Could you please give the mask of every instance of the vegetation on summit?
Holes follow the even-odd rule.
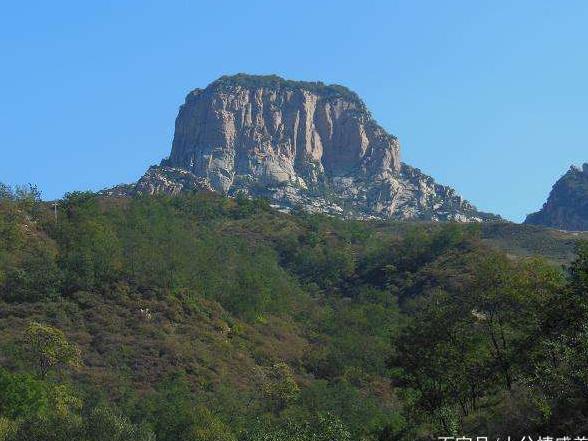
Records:
[[[328,85],[319,81],[306,81],[288,80],[276,75],[253,75],[242,73],[234,75],[225,75],[216,80],[212,84],[213,87],[226,88],[238,85],[247,88],[255,89],[264,87],[272,89],[278,89],[280,88],[293,90],[300,89],[326,96],[331,98],[340,97],[356,103],[359,109],[364,109],[365,105],[361,99],[357,94],[346,87],[338,84],[332,84]]]

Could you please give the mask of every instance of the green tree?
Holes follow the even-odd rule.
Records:
[[[275,364],[269,368],[265,369],[262,374],[262,382],[261,389],[264,397],[267,401],[274,412],[278,412],[284,409],[287,405],[298,397],[300,389],[294,377],[292,370],[286,363],[281,362]]]
[[[192,422],[188,430],[183,435],[179,441],[236,441],[237,439],[228,425],[223,422],[219,417],[212,413],[209,409],[202,405],[198,405],[193,409]]]
[[[104,406],[98,406],[92,410],[87,421],[87,428],[86,430],[89,441],[155,441],[155,435],[144,427],[133,424],[125,417],[118,414],[108,407]]]
[[[4,417],[0,417],[0,441],[8,441],[15,438],[14,436],[18,428],[18,423],[15,421]]]
[[[58,441],[87,440],[83,419],[78,415],[75,414],[61,415],[50,413],[48,415],[38,416],[33,416],[20,421],[17,429],[12,436],[7,437],[7,441]]]
[[[303,421],[292,419],[286,419],[281,421],[277,424],[266,421],[259,421],[247,430],[244,436],[244,441],[352,441],[352,435],[341,419],[331,413],[326,412],[322,412],[313,415],[309,418]]]
[[[13,419],[33,415],[45,414],[49,408],[50,403],[49,394],[49,387],[29,374],[13,374],[3,369],[0,369],[0,416],[4,416]]]
[[[35,322],[30,323],[25,332],[25,339],[26,348],[33,361],[36,368],[41,378],[45,378],[51,369],[66,367],[76,368],[81,366],[80,349],[74,344],[69,342],[62,331],[53,327]]]
[[[532,346],[528,384],[533,387],[535,401],[546,419],[545,429],[565,431],[588,431],[588,374],[586,369],[588,359],[588,243],[580,242],[577,247],[577,257],[569,268],[569,276],[567,285],[560,288],[548,301],[543,309],[541,331]]]

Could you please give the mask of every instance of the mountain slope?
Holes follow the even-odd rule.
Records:
[[[320,212],[358,218],[482,221],[498,217],[480,212],[451,188],[440,185],[417,169],[400,162],[400,142],[376,123],[363,102],[355,93],[341,86],[310,82],[288,81],[276,76],[252,76],[240,74],[232,77],[222,77],[203,89],[196,89],[189,93],[178,114],[171,154],[160,166],[151,168],[141,180],[136,191],[142,193],[162,192],[171,194],[206,187],[222,194],[233,196],[238,193],[267,198],[278,207],[288,210],[297,206],[311,212]]]
[[[558,180],[554,185],[546,203],[545,203],[540,211],[531,214],[527,216],[525,223],[529,224],[540,225],[571,231],[584,231],[588,230],[588,163],[585,163],[582,168],[571,166],[567,173]]]
[[[555,233],[548,251],[568,249],[570,239],[579,235],[497,222],[480,225],[347,220],[298,212],[290,216],[270,208],[264,201],[223,197],[210,191],[170,196],[104,197],[88,193],[72,193],[54,205],[40,202],[35,194],[7,193],[0,198],[0,439],[7,441],[50,439],[57,441],[119,439],[138,441],[193,439],[225,441],[427,440],[453,426],[461,433],[505,434],[569,433],[587,420],[583,384],[586,360],[582,337],[586,315],[585,284],[588,258],[581,257],[569,273],[581,276],[567,287],[562,271],[536,258],[515,258],[490,248],[522,235],[511,251],[534,255],[533,247],[545,244],[541,232]],[[79,350],[79,362],[69,363],[53,345],[57,341]],[[50,339],[30,339],[30,329],[45,332]],[[505,331],[499,352],[495,352],[496,332]],[[561,389],[577,406],[560,399]],[[44,350],[52,357],[47,365]]]

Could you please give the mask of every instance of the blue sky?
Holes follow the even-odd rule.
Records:
[[[121,182],[131,182],[169,153],[177,109],[190,89],[205,86],[220,75],[241,72],[280,75],[290,79],[315,80],[346,85],[360,94],[380,124],[401,139],[403,161],[422,169],[442,183],[450,185],[479,208],[518,221],[541,206],[555,180],[573,163],[588,162],[588,1],[511,1],[266,1],[58,1],[2,1],[0,17],[0,150],[0,181],[11,184],[37,183],[46,199],[62,196],[67,191],[103,188]]]

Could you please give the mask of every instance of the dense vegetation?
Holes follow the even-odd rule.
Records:
[[[247,88],[253,89],[264,88],[275,89],[296,90],[301,89],[323,96],[330,98],[343,98],[356,103],[357,107],[367,112],[365,105],[357,94],[344,86],[336,84],[332,84],[328,85],[322,82],[303,81],[287,80],[276,75],[252,75],[241,73],[231,76],[223,76],[213,82],[212,86],[224,90],[229,89],[237,85]]]
[[[515,258],[484,243],[480,228],[464,225],[406,226],[361,223],[299,213],[288,215],[276,212],[263,202],[199,194],[176,197],[103,198],[89,193],[69,193],[55,208],[40,201],[36,190],[0,188],[0,440],[65,440],[258,441],[411,440],[454,435],[573,435],[588,431],[588,300],[588,246],[579,244],[574,262],[566,270],[538,257]]]

